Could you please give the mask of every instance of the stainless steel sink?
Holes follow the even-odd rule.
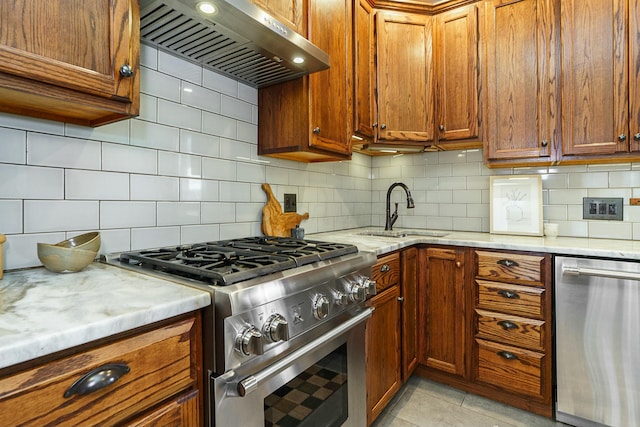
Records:
[[[411,229],[409,230],[383,230],[365,231],[354,233],[357,235],[367,236],[388,237],[392,237],[399,238],[413,236],[440,237],[446,237],[449,233],[445,231],[435,230],[415,230]]]

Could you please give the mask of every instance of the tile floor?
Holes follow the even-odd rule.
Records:
[[[562,427],[566,427],[565,424],[542,417],[434,382],[413,376],[398,393],[371,427]]]

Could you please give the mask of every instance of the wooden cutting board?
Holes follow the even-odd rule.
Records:
[[[0,235],[0,279],[2,279],[3,275],[3,252],[2,248],[4,243],[6,240],[6,239],[5,235],[1,234]]]
[[[301,215],[295,212],[284,213],[282,207],[273,193],[269,184],[263,182],[262,188],[267,195],[267,202],[263,208],[262,229],[263,234],[267,236],[282,237],[291,237],[291,229],[299,225],[302,220],[310,218],[308,212]]]

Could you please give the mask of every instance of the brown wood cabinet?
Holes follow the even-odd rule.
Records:
[[[449,141],[454,141],[475,138],[479,137],[479,118],[478,99],[479,95],[478,78],[479,69],[478,46],[478,12],[476,4],[472,4],[436,15],[435,40],[435,108],[436,112],[435,131],[438,145],[443,146]]]
[[[0,111],[90,126],[96,126],[135,116],[139,114],[139,6],[136,0],[67,0],[55,1],[0,2]]]
[[[573,156],[597,156],[632,153],[640,151],[640,52],[638,44],[638,36],[640,17],[640,6],[637,0],[563,0],[560,5],[562,64],[561,74],[563,126],[562,130],[563,150],[563,161],[570,161]]]
[[[376,280],[377,295],[367,301],[367,305],[375,309],[366,326],[366,366],[367,388],[367,426],[371,424],[380,414],[401,387],[401,312],[399,299],[400,295],[400,257],[397,252],[379,259],[373,267],[372,280]]]
[[[549,255],[539,254],[476,250],[475,301],[475,337],[473,351],[473,381],[481,385],[487,385],[496,389],[487,396],[542,415],[551,416],[552,398],[551,280],[551,263]]]
[[[375,52],[374,27],[374,11],[369,0],[354,0],[353,28],[354,58],[354,88],[353,133],[371,139],[375,136],[375,119],[377,112],[375,98]]]
[[[377,122],[373,124],[376,131],[376,141],[393,141],[407,144],[422,145],[434,139],[434,124],[435,120],[434,97],[433,44],[433,18],[425,15],[384,11],[376,11],[376,42],[377,62],[376,66]]]
[[[485,163],[490,167],[523,162],[528,164],[543,163],[548,164],[556,160],[560,152],[558,90],[555,66],[557,62],[556,31],[554,8],[555,0],[520,0],[507,2],[500,0],[485,1],[485,24],[482,36],[486,44],[486,75],[487,97],[484,148]]]
[[[250,0],[251,2],[260,7],[284,24],[305,37],[307,33],[307,21],[306,10],[304,2],[306,0]]]
[[[352,0],[322,0],[308,3],[309,30],[308,39],[329,54],[331,64],[329,69],[288,82],[260,89],[259,98],[258,154],[287,159],[307,162],[330,161],[351,159],[352,96],[352,46],[351,42],[352,14]]]
[[[467,345],[467,305],[466,300],[465,267],[466,260],[464,248],[446,247],[429,247],[420,249],[421,275],[422,280],[419,291],[419,333],[418,337],[419,347],[418,362],[425,367],[461,378],[467,377],[466,361],[465,357]]]
[[[154,329],[91,348],[82,349],[68,356],[0,378],[0,425],[54,425],[59,426],[86,425],[152,425],[173,420],[173,425],[200,425],[202,421],[202,405],[200,391],[202,385],[200,316],[184,316],[162,324]],[[115,378],[114,382],[106,382],[105,387],[91,387],[99,376]],[[74,392],[74,387],[83,377],[88,378],[84,387]]]
[[[418,323],[417,319],[418,289],[418,249],[414,247],[403,250],[400,255],[401,281],[401,312],[402,322],[401,326],[402,334],[402,378],[403,382],[407,381],[414,371],[417,365],[417,342],[418,332],[417,327]]]

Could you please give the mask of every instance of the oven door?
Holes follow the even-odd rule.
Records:
[[[308,426],[339,426],[360,427],[366,424],[365,334],[365,320],[371,316],[372,309],[367,308],[332,330],[317,338],[258,372],[246,375],[231,371],[211,380],[214,393],[214,407],[215,427],[234,426],[252,427],[296,425],[301,427]]]

